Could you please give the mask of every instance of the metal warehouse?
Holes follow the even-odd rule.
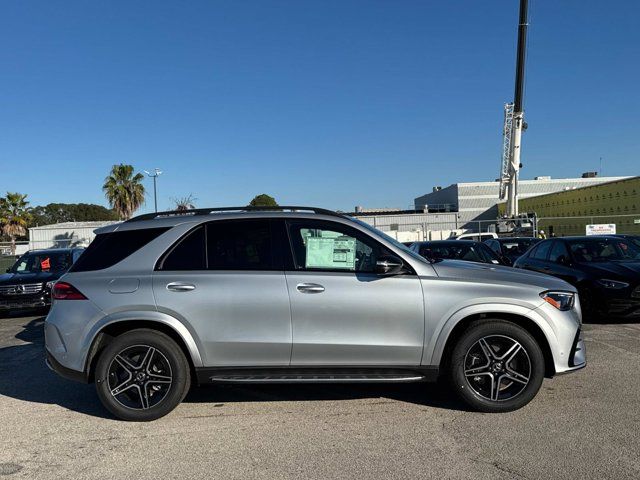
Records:
[[[95,237],[94,230],[100,227],[119,222],[115,221],[89,221],[85,222],[67,222],[33,227],[29,229],[29,250],[51,248],[60,248],[78,246],[87,246]]]

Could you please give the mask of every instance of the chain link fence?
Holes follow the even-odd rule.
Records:
[[[536,236],[543,235],[547,238],[553,236],[578,236],[587,234],[587,225],[614,225],[616,234],[640,235],[640,214],[634,215],[625,214],[621,215],[542,217],[538,218],[532,217],[529,222],[522,222],[516,231],[503,228],[505,221],[493,220],[476,220],[461,222],[457,219],[453,220],[422,222],[403,221],[402,218],[381,224],[370,221],[372,225],[401,242],[408,242],[428,240],[444,240],[465,233],[477,233],[492,232],[500,236]]]

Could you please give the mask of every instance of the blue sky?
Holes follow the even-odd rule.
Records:
[[[90,202],[106,204],[100,186],[113,163],[131,163],[139,170],[157,167],[165,171],[159,181],[159,208],[171,207],[171,198],[194,194],[199,206],[246,204],[255,194],[267,192],[281,203],[308,204],[348,210],[359,204],[369,207],[409,207],[414,197],[455,181],[493,180],[498,174],[503,103],[512,99],[518,0],[400,1],[117,1],[101,2],[3,1],[0,16],[0,189],[28,193],[33,205],[54,202]],[[603,2],[596,0],[532,0],[525,106],[529,128],[523,140],[523,178],[545,175],[566,177],[597,169],[602,155],[604,175],[640,175],[640,150],[638,77],[640,73],[640,1]],[[150,196],[143,211],[154,207]]]

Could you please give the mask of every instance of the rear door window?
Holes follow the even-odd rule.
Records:
[[[274,237],[272,233],[273,222],[268,219],[260,220],[216,221],[207,224],[206,237],[208,270],[282,270],[283,268],[278,246],[274,244]]]
[[[188,233],[175,245],[174,245],[158,264],[157,270],[179,271],[200,270],[206,269],[205,230],[205,226],[201,225]]]
[[[71,272],[78,272],[99,270],[108,268],[123,260],[168,230],[169,226],[160,228],[153,228],[122,231],[116,231],[97,235],[84,252],[70,269]]]

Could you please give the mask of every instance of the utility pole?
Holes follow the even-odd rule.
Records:
[[[150,172],[144,169],[144,173],[148,176],[152,178],[153,178],[154,200],[154,210],[157,214],[158,209],[157,206],[157,187],[156,185],[157,177],[163,173],[162,171],[157,168],[155,168],[153,172]]]

